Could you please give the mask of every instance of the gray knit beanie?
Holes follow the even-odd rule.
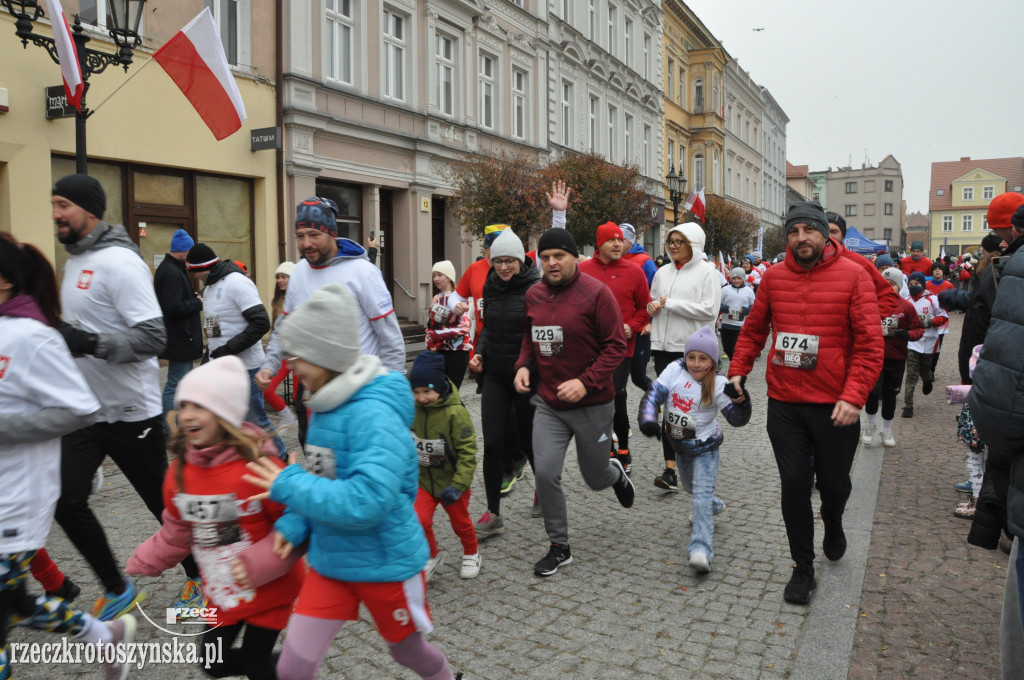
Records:
[[[282,346],[289,355],[335,372],[343,373],[353,365],[361,354],[361,346],[359,334],[361,311],[346,285],[334,283],[316,290],[301,306],[286,317],[280,328]]]
[[[489,253],[491,262],[496,258],[505,257],[512,257],[518,259],[522,264],[525,260],[525,251],[522,243],[519,237],[513,232],[510,227],[500,232],[500,233],[491,245]]]

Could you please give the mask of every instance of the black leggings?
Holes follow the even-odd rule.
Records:
[[[99,423],[62,437],[61,476],[61,494],[57,504],[55,517],[69,539],[90,565],[107,592],[116,592],[123,582],[118,560],[113,555],[102,526],[89,506],[89,500],[93,475],[108,454],[113,459],[158,522],[164,509],[162,489],[168,464],[160,415],[146,420],[134,422]],[[190,555],[181,563],[189,578],[197,578],[200,572]]]
[[[440,353],[444,356],[445,364],[445,373],[458,390],[460,389],[468,366],[470,351],[444,351]]]
[[[208,669],[205,661],[200,664],[200,668],[210,677],[219,678],[243,675],[251,680],[276,680],[277,655],[272,651],[281,632],[243,622],[209,629],[203,635],[204,651],[212,649],[214,654],[221,654],[219,664],[215,659],[211,660]],[[240,647],[234,647],[233,644],[244,628],[244,636]]]
[[[652,351],[652,356],[655,366],[655,372],[659,375],[672,363],[677,360],[685,357],[685,352]],[[672,463],[671,467],[675,467],[676,456],[672,448],[668,437],[662,437],[663,453],[667,468],[670,461]]]
[[[517,430],[520,447],[525,450],[529,464],[533,469],[532,431],[533,427],[534,407],[530,402],[530,394],[519,394],[513,386],[513,376],[507,376],[484,373],[481,406],[481,418],[484,442],[483,472],[488,511],[500,515],[501,487],[505,460],[514,459],[519,453],[511,443],[513,438],[509,436],[510,431]],[[514,422],[511,416],[514,405],[515,415]]]
[[[730,359],[732,358],[736,343],[741,330],[741,328],[739,327],[734,328],[723,325],[720,330],[721,339],[722,341],[723,351]]]
[[[613,373],[613,382],[615,387],[613,429],[618,440],[618,449],[629,450],[629,435],[630,423],[627,402],[627,388],[629,381],[632,362],[632,357],[627,357]],[[612,453],[618,453],[615,447],[615,440],[610,443]]]
[[[865,407],[865,412],[869,414],[877,414],[879,400],[881,400],[883,420],[894,420],[897,400],[902,384],[906,361],[905,359],[885,359],[882,370],[876,383],[868,396]]]

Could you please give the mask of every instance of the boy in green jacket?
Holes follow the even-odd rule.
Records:
[[[445,375],[444,357],[439,353],[427,351],[419,354],[410,370],[409,377],[416,403],[416,409],[412,432],[420,462],[419,489],[415,508],[429,544],[431,556],[425,569],[428,582],[443,559],[433,533],[433,516],[438,503],[442,504],[464,549],[460,577],[464,579],[474,578],[479,574],[481,562],[475,530],[468,511],[470,488],[476,469],[476,437],[469,413],[461,402],[458,391]]]

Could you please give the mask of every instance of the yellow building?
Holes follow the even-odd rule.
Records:
[[[722,163],[725,138],[723,114],[723,73],[728,57],[723,47],[688,6],[678,0],[666,0],[663,4],[664,16],[663,52],[664,96],[664,138],[665,142],[664,175],[672,168],[687,179],[686,191],[704,188],[706,197],[721,192]],[[684,217],[681,203],[679,216],[671,215],[671,204],[666,193],[666,224],[676,224]]]
[[[945,247],[945,253],[956,255],[977,250],[989,229],[986,218],[987,208],[994,197],[1008,191],[1021,192],[1024,187],[1024,158],[1013,158],[972,160],[965,156],[958,161],[933,163],[929,196],[929,242],[925,244],[927,256],[937,257]]]
[[[159,12],[147,5],[140,32],[144,38],[127,73],[115,65],[90,77],[86,105],[94,111],[87,121],[88,172],[102,182],[108,196],[107,223],[123,223],[152,269],[162,260],[174,231],[183,227],[197,241],[207,242],[221,257],[245,261],[265,300],[271,296],[273,272],[279,263],[278,169],[274,150],[251,151],[250,129],[276,126],[274,9],[269,3],[252,3],[252,11],[216,18],[248,116],[240,130],[218,142],[186,98],[151,55],[204,8],[203,0],[159,4]],[[61,72],[45,50],[30,43],[23,49],[10,13],[0,12],[0,103],[7,102],[7,111],[0,113],[0,229],[37,246],[61,268],[65,250],[56,241],[50,206],[51,187],[57,178],[75,172],[75,117],[47,119],[46,86],[61,86]],[[102,26],[106,23],[107,4],[64,0],[64,11],[70,22],[79,10],[92,50],[117,52]],[[48,17],[34,23],[34,33],[52,36]]]

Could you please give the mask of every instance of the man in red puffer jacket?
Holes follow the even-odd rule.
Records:
[[[783,594],[786,601],[806,605],[816,584],[814,577],[814,519],[811,503],[811,487],[817,477],[824,527],[823,551],[830,560],[840,560],[847,546],[841,520],[851,489],[850,470],[860,434],[859,414],[882,368],[884,350],[878,305],[871,278],[859,265],[842,256],[841,246],[829,237],[829,223],[818,201],[793,203],[785,223],[788,245],[785,261],[765,272],[754,304],[740,334],[729,369],[733,389],[740,390],[771,329],[773,336],[767,367],[768,400],[767,429],[781,477],[781,504],[795,570]]]

